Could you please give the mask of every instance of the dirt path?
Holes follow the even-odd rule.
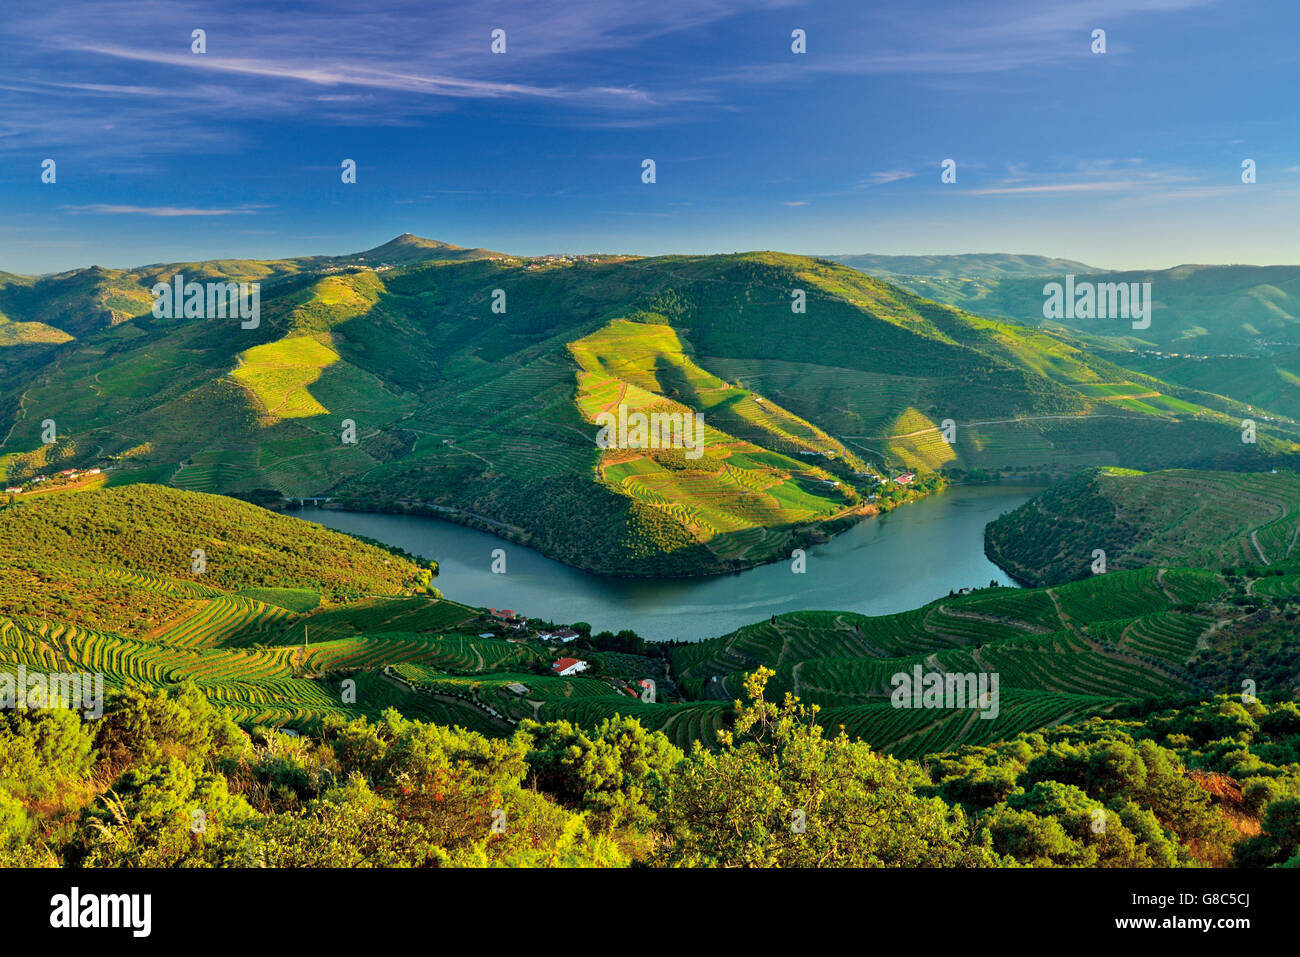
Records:
[[[954,609],[944,604],[939,604],[938,609],[939,615],[948,617],[994,624],[1002,624],[1030,634],[1049,634],[1054,630],[1044,626],[1008,617],[960,610]]]
[[[999,420],[991,420],[962,423],[960,427],[967,427],[998,424],[1009,424],[1045,420],[1079,420],[1095,418],[1109,418],[1130,419],[1134,417],[1099,413],[1097,414],[1067,415],[1053,415],[1031,416]],[[940,432],[943,428],[937,426],[906,433],[882,436],[874,435],[836,436],[839,440],[855,439],[878,440],[888,441]]]
[[[1264,565],[1270,565],[1271,563],[1264,553],[1258,540],[1256,531],[1252,530],[1250,534],[1250,540],[1257,554]]]
[[[1063,626],[1068,630],[1075,633],[1079,633],[1079,629],[1076,628],[1068,617],[1063,611],[1054,589],[1049,588],[1045,591],[1053,604],[1056,612]]]
[[[390,675],[381,673],[381,677],[395,687],[410,695],[428,697],[446,704],[464,708],[469,707],[479,711],[484,719],[501,729],[509,731],[513,731],[515,727],[503,719],[495,716],[474,704],[463,699],[433,691],[416,691]]]
[[[627,383],[621,379],[619,380],[620,390],[618,396],[613,401],[602,408],[602,412],[610,412],[624,402],[627,391]]]
[[[20,397],[18,412],[14,421],[4,439],[0,441],[0,449],[3,449],[11,437],[13,432],[19,423],[25,420],[26,415],[25,406],[25,402],[32,387],[29,387]]]

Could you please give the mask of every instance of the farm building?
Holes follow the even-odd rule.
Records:
[[[583,660],[566,657],[558,660],[552,665],[552,669],[557,675],[565,677],[574,675],[588,669],[588,663]]]
[[[518,630],[524,628],[526,624],[526,620],[511,609],[489,609],[490,614],[500,623],[504,626],[511,629]]]

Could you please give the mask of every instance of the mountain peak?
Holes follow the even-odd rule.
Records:
[[[383,244],[345,258],[350,261],[361,261],[369,264],[384,263],[399,265],[428,261],[482,259],[505,255],[480,248],[469,249],[445,242],[418,236],[408,231]]]
[[[455,249],[462,248],[451,244],[418,236],[409,232],[405,232],[385,245],[390,245],[399,243]]]

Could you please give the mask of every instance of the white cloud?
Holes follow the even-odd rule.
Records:
[[[895,169],[884,171],[879,171],[871,174],[859,184],[859,186],[874,185],[882,185],[914,177],[917,172],[910,170]]]
[[[88,204],[84,205],[64,205],[59,208],[73,212],[114,215],[140,215],[156,217],[204,217],[253,214],[266,206],[247,206],[235,208],[201,208],[166,206],[154,206],[150,207],[129,205],[99,204]]]

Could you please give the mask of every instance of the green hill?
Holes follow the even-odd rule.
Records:
[[[134,680],[165,687],[189,681],[244,722],[312,728],[330,714],[377,716],[386,706],[502,735],[525,719],[568,720],[587,727],[613,715],[630,715],[686,748],[696,739],[714,744],[747,675],[759,666],[774,669],[771,687],[822,707],[818,720],[895,754],[918,756],[967,744],[982,744],[1154,699],[1186,700],[1232,689],[1237,678],[1231,634],[1260,656],[1252,673],[1261,692],[1291,698],[1300,688],[1286,616],[1300,590],[1300,560],[1287,560],[1232,579],[1192,568],[1145,567],[1041,589],[992,588],[944,598],[912,611],[880,617],[816,610],[783,615],[698,644],[646,648],[644,655],[609,654],[585,638],[568,648],[594,664],[589,673],[557,678],[548,669],[556,653],[540,641],[510,641],[485,613],[428,592],[429,570],[386,549],[223,497],[143,485],[33,497],[0,510],[0,667],[99,672],[113,688]],[[901,710],[891,705],[891,677],[914,670],[1000,675],[1001,708],[986,720],[970,709]],[[663,686],[663,699],[643,704],[635,683],[648,676]],[[358,683],[354,703],[340,697],[345,677]],[[204,550],[206,568],[194,570],[195,548]]]
[[[70,466],[109,465],[112,482],[161,481],[181,489],[283,499],[326,496],[355,509],[426,512],[486,529],[597,573],[634,576],[708,575],[761,563],[942,484],[937,472],[1034,472],[1063,476],[1086,466],[1259,468],[1297,454],[1296,433],[1287,423],[1266,423],[1254,447],[1237,440],[1244,405],[1120,369],[1069,337],[969,315],[830,262],[771,252],[719,256],[512,258],[406,236],[356,256],[153,265],[130,271],[91,270],[0,284],[0,308],[12,323],[41,323],[57,339],[15,359],[0,388],[0,473],[13,484]],[[150,286],[179,272],[196,281],[218,278],[261,282],[261,320],[254,330],[228,320],[156,319],[147,312]],[[596,416],[621,405],[632,411],[703,415],[707,455],[697,460],[673,450],[598,449]],[[886,481],[905,468],[921,474],[908,488]],[[43,422],[57,423],[57,442],[42,442]],[[790,310],[796,289],[806,296],[806,313]]]
[[[1090,576],[1096,548],[1104,551],[1106,570],[1142,568],[1160,563],[1218,570],[1227,567],[1283,564],[1300,558],[1296,546],[1300,528],[1300,477],[1293,471],[1247,474],[1174,470],[1148,473],[1103,469],[1084,473],[1049,489],[986,526],[986,550],[990,558],[1018,579],[1033,584],[1056,584]]]
[[[431,569],[390,550],[236,500],[148,485],[40,496],[0,508],[0,669],[101,673],[111,689],[133,681],[164,687],[192,681],[212,700],[248,722],[310,726],[329,713],[376,716],[395,703],[411,714],[489,730],[494,727],[482,709],[420,698],[382,675],[382,666],[413,662],[459,671],[528,663],[539,654],[500,639],[478,637],[484,626],[477,611],[428,593]],[[358,682],[355,706],[344,706],[339,683],[346,674]]]
[[[920,277],[957,279],[1038,277],[1064,274],[1098,272],[1096,268],[1077,261],[1036,255],[993,254],[922,255],[840,254],[822,257],[848,266],[870,275],[892,277]]]
[[[549,666],[556,652],[538,641],[501,638],[488,615],[429,592],[427,569],[384,549],[228,498],[144,485],[31,497],[0,508],[0,672],[102,674],[109,691],[102,719],[85,721],[75,709],[7,710],[0,720],[0,862],[308,866],[508,862],[629,863],[813,863],[776,845],[755,861],[753,841],[718,843],[720,813],[752,822],[755,808],[734,806],[772,793],[769,828],[805,808],[820,862],[1017,865],[1268,866],[1294,858],[1295,757],[1300,720],[1292,702],[1300,687],[1294,619],[1300,591],[1300,560],[1225,575],[1174,566],[1113,572],[1047,589],[982,589],[884,618],[815,610],[780,616],[700,644],[612,655],[581,639],[569,646],[593,665],[588,673],[560,679]],[[994,706],[898,708],[890,700],[898,673],[998,675]],[[491,807],[505,807],[523,843],[481,842]],[[902,838],[937,810],[949,824],[937,859],[927,857],[934,838]],[[188,826],[191,806],[205,808],[211,824],[204,842],[167,828]],[[346,835],[359,817],[387,822],[358,847]],[[666,697],[643,703],[632,682],[653,673]],[[827,857],[860,822],[851,858]],[[1232,698],[1246,673],[1263,701]],[[782,691],[820,709],[777,708]],[[315,742],[292,741],[270,730],[279,726],[311,735]],[[1087,826],[1101,809],[1114,843]],[[155,784],[166,784],[166,812],[150,804]],[[208,552],[208,569],[193,570],[192,546]],[[817,793],[798,790],[815,760]],[[755,788],[758,771],[782,779]]]
[[[1251,414],[1265,419],[1270,412],[1290,420],[1300,420],[1300,349],[1273,355],[1158,356],[1148,354],[1116,357],[1126,368],[1201,392],[1234,398],[1251,406]]]
[[[1075,266],[1033,276],[998,275],[976,269],[964,275],[943,265],[918,265],[916,274],[897,275],[896,280],[920,295],[981,314],[997,316],[1036,327],[1065,329],[1074,334],[1101,338],[1120,348],[1156,349],[1210,356],[1226,353],[1268,354],[1281,350],[1294,350],[1300,343],[1300,266],[1184,265],[1164,270],[1136,271],[1107,271]],[[1104,320],[1045,320],[1043,285],[1048,280],[1062,281],[1067,272],[1094,282],[1151,282],[1154,309],[1149,329],[1133,331],[1127,323]]]

